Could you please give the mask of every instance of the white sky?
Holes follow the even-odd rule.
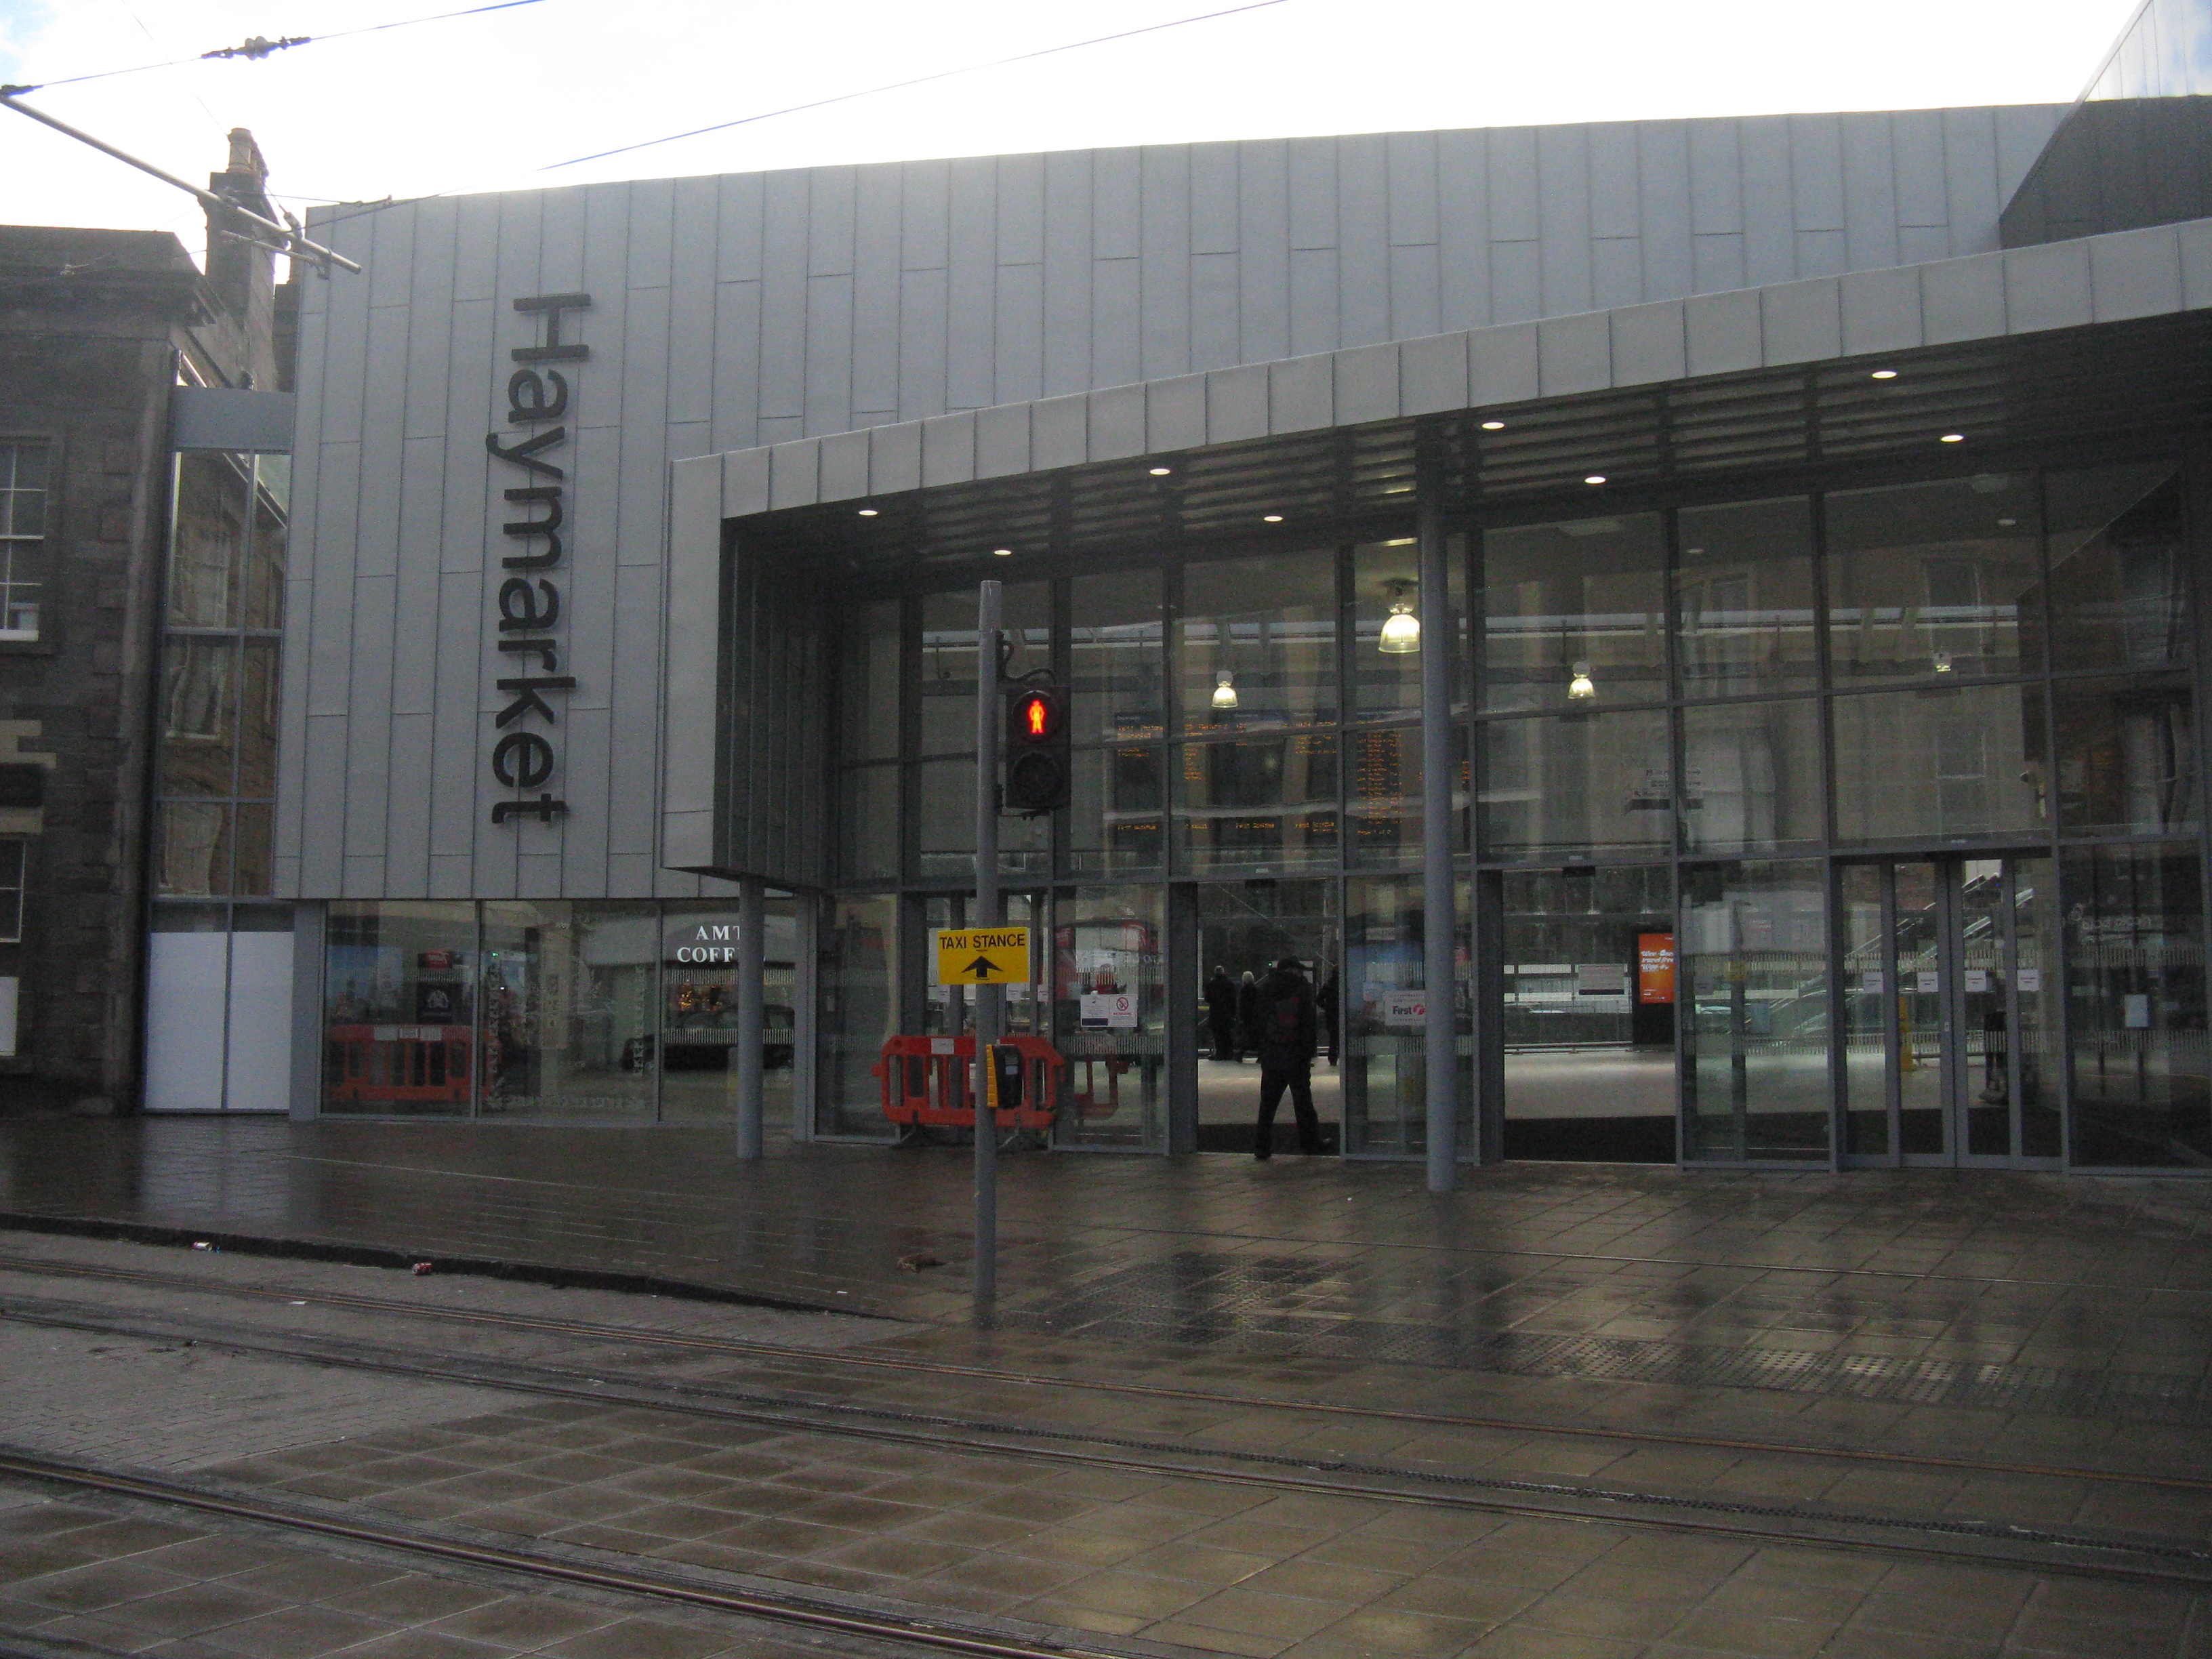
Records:
[[[1158,142],[1606,119],[2069,100],[2081,91],[2139,0],[1300,0],[574,167],[542,169],[592,151],[933,72],[1207,11],[1240,0],[862,0],[773,6],[738,0],[544,0],[514,9],[297,47],[264,60],[199,63],[33,94],[27,100],[196,182],[222,162],[229,127],[253,130],[289,204],[822,164]],[[0,82],[31,83],[194,55],[250,36],[319,35],[455,9],[468,0],[0,0]],[[0,112],[0,221],[173,230],[198,254],[200,214],[191,200],[21,117]]]

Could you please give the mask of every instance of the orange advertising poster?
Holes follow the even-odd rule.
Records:
[[[1638,934],[1638,1003],[1672,1005],[1675,1000],[1675,937],[1671,933],[1646,933]]]

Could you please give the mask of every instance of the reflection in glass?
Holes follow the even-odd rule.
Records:
[[[1676,1112],[1674,915],[1670,872],[1659,866],[1505,872],[1502,878],[1503,918],[1504,1151],[1507,1157],[1672,1163],[1675,1157]]]
[[[918,873],[924,877],[973,876],[975,862],[976,766],[971,756],[922,763],[917,769]],[[1051,846],[1051,818],[1002,814],[998,825],[1001,871],[1012,873],[1048,873]]]
[[[1680,965],[1681,992],[1690,1009],[1684,1036],[1686,1156],[1694,1160],[1822,1160],[1829,1155],[1829,1088],[1827,1022],[1826,899],[1819,861],[1752,861],[1684,866]]]
[[[2049,473],[2045,485],[2050,520],[2051,663],[2058,670],[2149,668],[2183,663],[2187,647],[2188,592],[2179,477],[2171,463],[2155,461]]]
[[[1073,732],[1075,743],[1158,738],[1164,731],[1164,680],[1162,574],[1156,568],[1073,577],[1069,583]]]
[[[1423,843],[1422,732],[1416,726],[1349,731],[1344,738],[1348,759],[1346,860],[1366,865],[1397,863],[1419,859]]]
[[[2058,1014],[2062,969],[2051,860],[2045,859],[2008,860],[2012,960],[2011,968],[2013,1082],[2019,1099],[2020,1152],[2026,1157],[2057,1158],[2062,1155],[2061,1079],[2064,1061]]]
[[[1164,864],[1165,844],[1164,757],[1158,744],[1131,744],[1113,747],[1075,750],[1071,806],[1067,815],[1070,870],[1082,875],[1157,874]]]
[[[1837,832],[1844,842],[1921,838],[1947,839],[2006,833],[2045,833],[2046,817],[2043,692],[2040,684],[1947,687],[1834,698]]]
[[[858,881],[896,878],[898,874],[898,799],[899,769],[895,764],[849,768],[839,776],[840,868],[848,878]]]
[[[897,896],[836,897],[825,902],[818,941],[817,994],[817,1091],[814,1119],[816,1134],[828,1138],[890,1140],[895,1129],[884,1113],[881,1080],[874,1074],[885,1041],[900,1032],[896,944]]]
[[[163,649],[163,721],[161,790],[164,794],[227,797],[234,793],[234,676],[238,663],[238,644],[234,637],[183,636],[169,637]]]
[[[250,470],[253,458],[218,452],[188,452],[177,456],[167,599],[167,621],[172,627],[237,627],[233,596],[245,548],[246,516],[252,495]]]
[[[1844,1024],[1843,1045],[1846,1152],[1856,1156],[1881,1156],[1890,1152],[1888,1104],[1889,1036],[1897,987],[1884,927],[1884,866],[1853,863],[1838,871]]]
[[[1551,854],[1582,855],[1619,851],[1667,852],[1673,843],[1672,774],[1668,715],[1664,708],[1501,720],[1486,723],[1479,733],[1485,750],[1484,780],[1479,806],[1480,848],[1486,857],[1515,859]]]
[[[1810,507],[1802,497],[1681,509],[1678,516],[1679,556],[1674,581],[1680,684],[1685,696],[1753,695],[1816,688],[1818,668]]]
[[[274,797],[281,673],[281,641],[268,638],[245,638],[240,642],[240,676],[238,714],[238,795],[248,799]],[[184,641],[172,637],[164,651],[174,651]]]
[[[1425,989],[1425,915],[1419,877],[1356,878],[1346,881],[1345,955],[1336,993],[1342,1048],[1342,1088],[1346,1150],[1353,1155],[1416,1156],[1426,1150],[1425,1024],[1409,1016],[1403,997]],[[1464,1154],[1474,1150],[1472,1071],[1472,993],[1468,935],[1463,919],[1454,943],[1456,969],[1453,1003],[1460,1070],[1458,1143]],[[1455,915],[1466,918],[1469,891],[1464,882],[1455,884]]]
[[[471,1109],[477,1051],[474,1022],[477,928],[473,902],[335,902],[328,906],[325,933],[323,1111],[334,1115],[467,1115]]]
[[[231,883],[231,892],[240,896],[269,895],[274,891],[273,848],[273,805],[264,802],[240,802],[231,809],[236,857]]]
[[[161,894],[184,896],[223,896],[230,892],[231,806],[218,803],[177,800],[162,802],[157,813],[156,885]]]
[[[1420,617],[1418,543],[1409,538],[1357,546],[1352,553],[1352,640],[1348,675],[1352,710],[1360,715],[1417,712],[1420,705],[1421,647],[1429,642],[1421,624],[1437,620]],[[1439,645],[1449,635],[1444,629],[1434,629]],[[1396,630],[1386,641],[1386,627]]]
[[[242,625],[248,629],[277,629],[283,627],[284,590],[288,565],[290,456],[282,454],[261,454],[253,459],[255,482],[253,517],[245,564]]]
[[[1772,851],[1818,844],[1824,837],[1820,777],[1820,706],[1816,699],[1692,706],[1683,710],[1684,781],[1682,810],[1686,848],[1698,852]]]
[[[1338,708],[1334,555],[1321,550],[1193,563],[1185,572],[1183,612],[1179,631],[1182,658],[1184,729],[1198,732],[1301,728],[1335,723]]]
[[[1826,497],[1831,669],[1837,684],[2021,672],[2042,623],[2038,519],[2032,474],[1984,474],[1964,479],[1831,494]]]
[[[478,1022],[482,1069],[481,1113],[514,1118],[649,1121],[654,1109],[654,1073],[641,1056],[658,1031],[659,905],[650,902],[581,904],[540,900],[483,905]]]
[[[1054,908],[1053,977],[1054,1045],[1065,1059],[1066,1103],[1054,1130],[1054,1145],[1160,1150],[1165,1144],[1166,990],[1163,944],[1163,887],[1079,888],[1063,895]],[[1123,994],[1135,996],[1135,1028],[1084,1024],[1083,997]]]
[[[1178,831],[1182,854],[1193,872],[1238,871],[1260,873],[1334,861],[1337,855],[1337,738],[1334,732],[1291,734],[1187,744],[1182,747]]]
[[[839,758],[846,762],[894,759],[900,754],[901,606],[896,600],[863,605],[842,620],[836,631],[839,644],[838,717],[832,724],[841,744]],[[967,746],[972,746],[972,702]],[[972,629],[969,653],[972,659]]]
[[[622,1063],[645,1074],[659,1072],[661,1121],[691,1123],[733,1123],[736,1109],[739,919],[734,904],[726,908],[670,911],[660,918],[660,1024],[657,1040],[626,1043]],[[788,1123],[795,1057],[798,951],[796,900],[779,894],[763,901],[763,1117],[770,1129]]]
[[[1667,696],[1664,548],[1658,514],[1635,514],[1486,531],[1480,566],[1478,708],[1492,711],[1565,707],[1577,700],[1613,704],[1662,699]]]
[[[2073,834],[2138,834],[2185,830],[2197,821],[2193,702],[2185,677],[2172,676],[2056,681],[2053,697],[2058,755],[2059,809],[2062,830]]]
[[[2208,1087],[2207,1018],[2202,881],[2198,848],[2187,843],[2136,847],[2106,846],[2068,852],[2063,859],[2070,1073],[2077,1164],[2110,1167],[2203,1166],[2212,1158],[2212,1087]]]
[[[972,588],[954,592],[931,594],[922,599],[918,696],[921,753],[937,754],[972,751],[975,744],[977,600]],[[1001,634],[1010,648],[1004,670],[1011,678],[1050,665],[1051,608],[1049,583],[1036,581],[1006,584],[1002,593]]]
[[[1937,866],[1925,860],[1911,860],[1893,866],[1899,1152],[1906,1154],[1942,1155],[1947,1149],[1946,1083],[1943,1005],[1954,987],[1947,980],[1941,885]]]

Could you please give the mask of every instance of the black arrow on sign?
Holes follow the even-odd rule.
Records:
[[[984,981],[994,969],[996,966],[990,959],[980,954],[963,971],[969,972],[979,981]]]

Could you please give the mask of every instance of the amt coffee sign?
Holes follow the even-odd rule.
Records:
[[[494,684],[508,700],[495,718],[498,736],[489,756],[491,772],[501,787],[538,794],[495,802],[492,823],[527,816],[549,823],[568,813],[568,804],[544,788],[558,769],[558,710],[548,696],[564,697],[576,688],[574,677],[559,672],[565,512],[565,468],[551,458],[568,441],[566,416],[572,391],[566,374],[541,364],[583,362],[590,356],[586,344],[562,338],[565,313],[592,307],[587,293],[562,293],[516,299],[514,310],[543,319],[539,342],[510,350],[518,368],[507,379],[507,425],[526,428],[513,440],[499,430],[486,434],[485,446],[491,457],[520,471],[502,495],[520,516],[501,524],[501,535],[522,544],[500,561],[507,574],[495,599],[497,650],[507,659]]]

